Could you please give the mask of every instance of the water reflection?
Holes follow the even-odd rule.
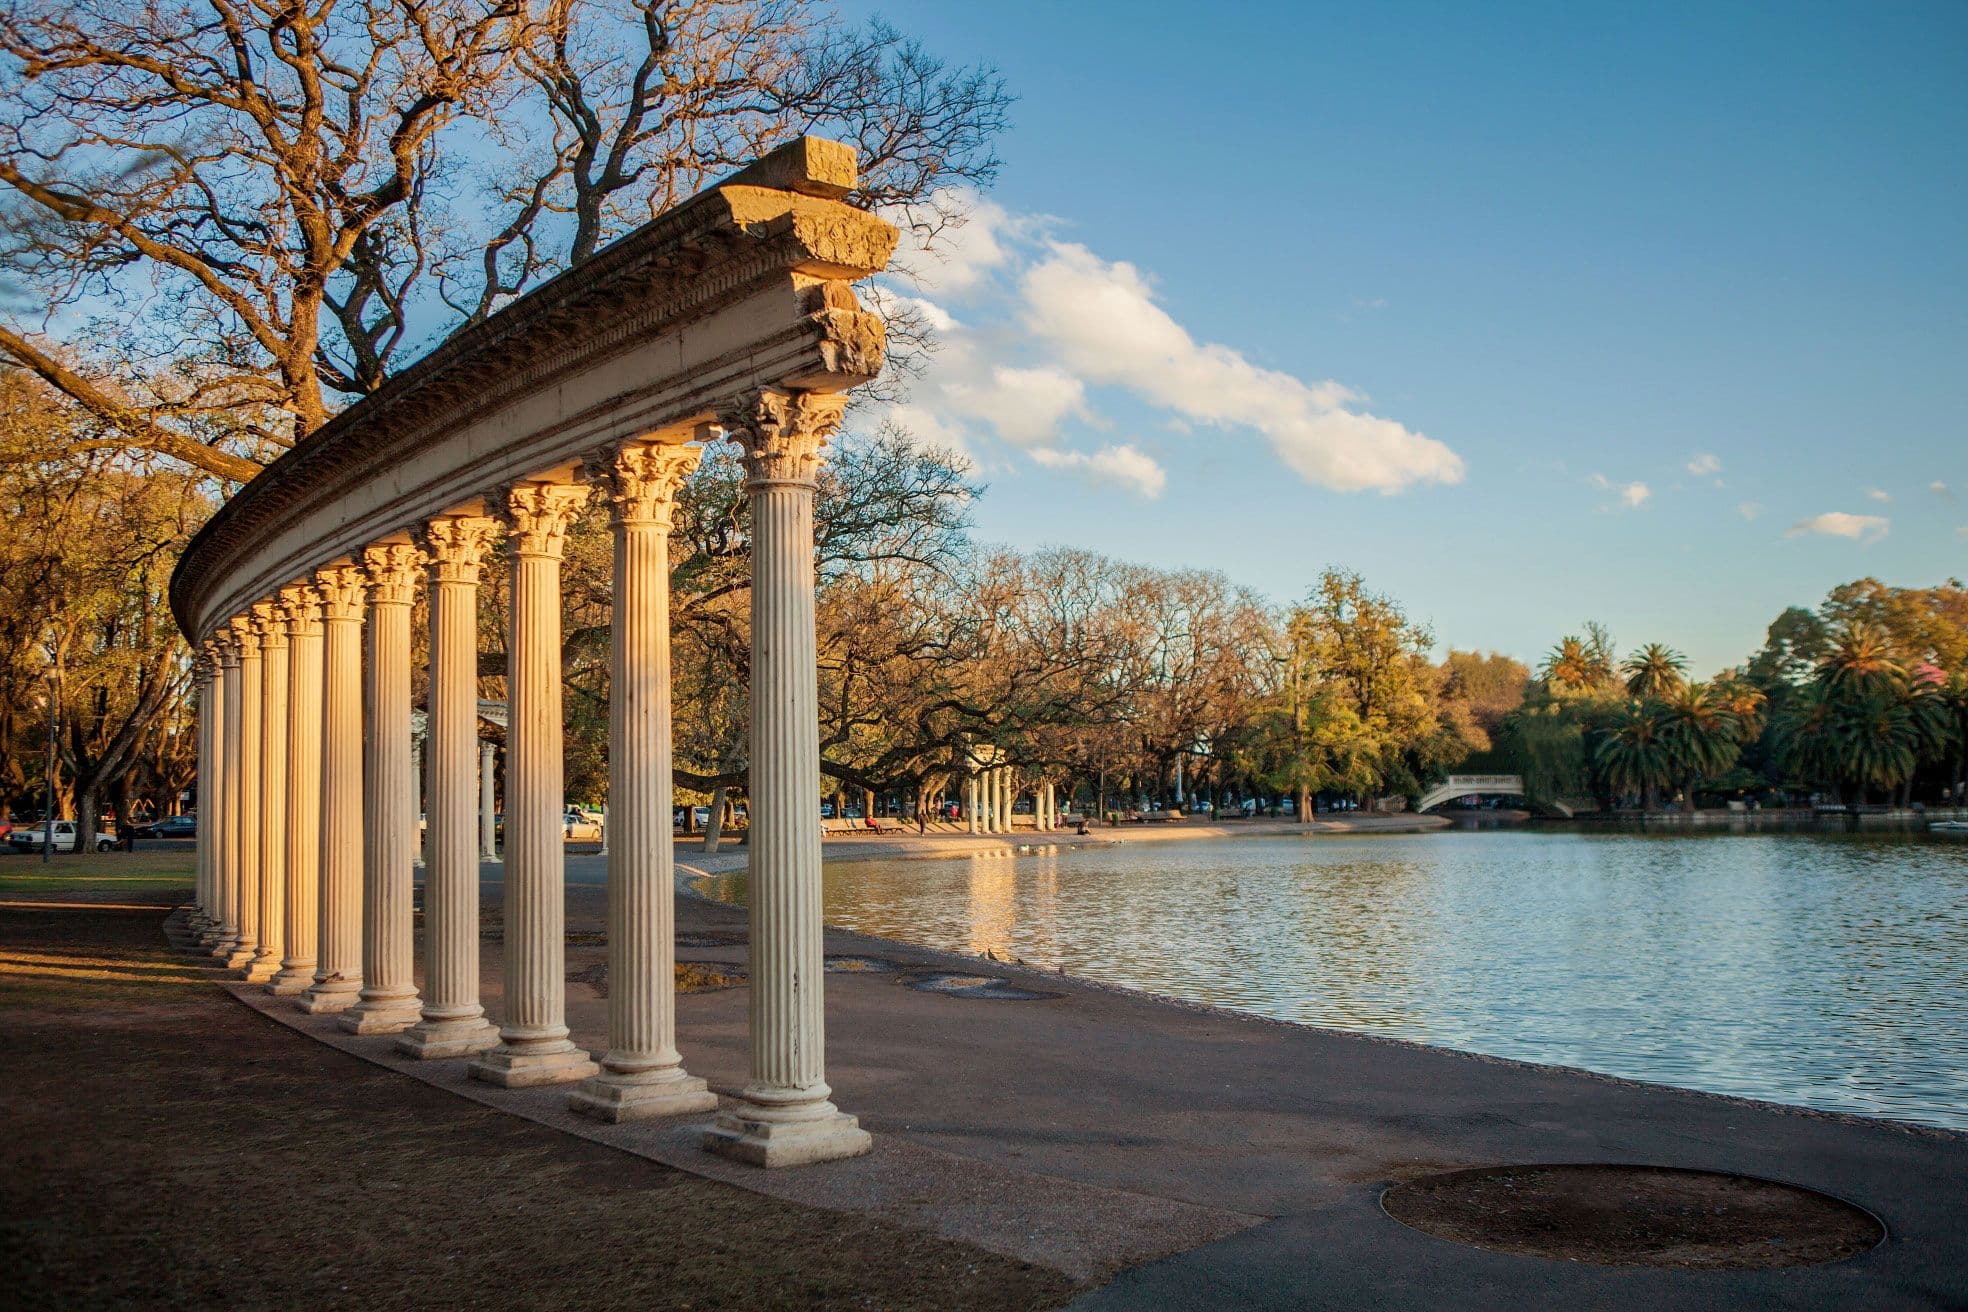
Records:
[[[1358,838],[1262,838],[1057,851],[1026,856],[829,865],[823,901],[828,922],[936,947],[1019,958],[1038,966],[1288,1019],[1778,1101],[1968,1128],[1968,843],[1868,834],[1591,835],[1471,832]],[[717,896],[742,899],[742,876],[708,881]]]

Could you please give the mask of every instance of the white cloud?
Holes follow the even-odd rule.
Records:
[[[966,291],[1012,257],[1006,238],[1015,234],[1023,222],[1001,207],[969,189],[944,188],[933,193],[926,202],[914,207],[893,207],[882,214],[900,229],[900,241],[889,266],[918,286],[948,293]]]
[[[1420,483],[1461,481],[1464,463],[1447,445],[1364,409],[1364,398],[1337,382],[1309,380],[1255,364],[1229,345],[1198,341],[1157,302],[1151,283],[1136,267],[1048,237],[1057,220],[1013,213],[963,190],[939,192],[911,214],[944,225],[927,241],[907,225],[908,214],[890,214],[905,230],[893,267],[899,275],[873,290],[936,331],[939,345],[904,401],[887,406],[887,417],[925,438],[988,465],[996,444],[1036,451],[1156,495],[1167,482],[1161,465],[1126,443],[1089,453],[1075,452],[1072,431],[1110,428],[1100,403],[1122,393],[1154,412],[1129,418],[1184,438],[1203,429],[1252,429],[1294,471],[1309,483],[1343,491],[1371,489],[1390,493]]]
[[[1929,490],[1939,496],[1951,498],[1953,494],[1948,484],[1943,481],[1937,480],[1929,483]]]
[[[1614,482],[1601,473],[1593,473],[1586,481],[1597,490],[1616,492],[1621,503],[1632,510],[1643,507],[1653,493],[1646,483],[1637,481],[1620,484]]]
[[[1004,440],[1024,447],[1049,439],[1062,419],[1070,415],[1086,417],[1085,388],[1079,378],[1053,367],[1022,368],[1000,365],[990,367],[986,376],[976,380],[951,380],[944,393],[951,404],[968,416],[990,423]]]
[[[1763,507],[1759,502],[1745,501],[1737,504],[1737,513],[1746,521],[1753,521],[1762,513]]]
[[[1882,489],[1874,487],[1868,487],[1865,491],[1865,496],[1869,499],[1879,503],[1891,503],[1893,499],[1892,495]]]
[[[1049,468],[1082,468],[1097,479],[1119,485],[1147,499],[1157,499],[1166,488],[1166,472],[1159,463],[1130,444],[1109,445],[1094,453],[1038,448],[1031,451],[1032,459]]]
[[[1707,476],[1719,474],[1723,467],[1719,457],[1710,453],[1703,453],[1695,456],[1686,463],[1685,468],[1689,474],[1697,476]]]
[[[1334,381],[1308,383],[1286,373],[1257,366],[1230,346],[1198,342],[1155,301],[1150,285],[1131,263],[1104,261],[1081,245],[1053,242],[1046,256],[1023,273],[1024,327],[1046,345],[1057,360],[1091,384],[1122,386],[1155,405],[1197,422],[1250,428],[1264,435],[1278,456],[1306,481],[1341,491],[1372,489],[1390,493],[1420,482],[1456,483],[1463,477],[1464,463],[1450,448],[1397,422],[1351,408],[1363,398]]]
[[[1846,512],[1827,512],[1797,522],[1787,530],[1785,536],[1816,535],[1831,536],[1857,540],[1868,545],[1886,536],[1891,522],[1884,516],[1854,514]]]

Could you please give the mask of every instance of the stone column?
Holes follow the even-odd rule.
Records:
[[[197,836],[206,882],[203,923],[197,941],[200,951],[211,953],[223,935],[226,868],[225,840],[225,706],[227,685],[225,644],[213,638],[202,645],[207,679],[201,698],[202,748],[198,786]]]
[[[196,714],[196,782],[198,818],[194,900],[186,925],[195,938],[211,923],[215,901],[211,880],[213,847],[208,828],[211,817],[209,789],[212,778],[210,743],[213,720],[213,697],[216,667],[209,651],[209,644],[199,647],[194,660],[194,679]]]
[[[228,625],[212,643],[219,665],[214,748],[217,770],[214,780],[214,810],[211,821],[215,861],[216,925],[208,947],[211,956],[228,959],[238,939],[237,908],[239,877],[236,820],[236,792],[240,745],[239,726],[241,695],[238,648]]]
[[[414,784],[411,773],[410,664],[410,615],[421,557],[417,547],[407,542],[389,542],[366,548],[361,556],[369,603],[366,631],[365,698],[362,986],[357,1003],[339,1018],[342,1029],[357,1034],[397,1033],[420,1018],[413,963],[414,894],[412,864],[415,842]]]
[[[616,831],[607,845],[609,1049],[600,1061],[601,1073],[578,1086],[569,1098],[572,1109],[610,1122],[715,1110],[718,1100],[703,1080],[687,1074],[675,1046],[673,802],[668,538],[674,493],[701,456],[701,447],[637,444],[620,449],[606,473],[614,538],[614,582],[611,639],[608,824]]]
[[[275,603],[261,603],[252,608],[261,648],[261,733],[259,833],[259,939],[256,954],[241,976],[248,982],[266,983],[280,971],[285,942],[287,752],[288,636],[284,617]]]
[[[979,834],[979,823],[977,814],[979,791],[977,778],[975,774],[967,772],[964,781],[963,803],[967,832],[973,835]]]
[[[734,1105],[723,1111],[706,1139],[707,1148],[759,1166],[787,1166],[857,1155],[871,1148],[870,1136],[832,1103],[824,1074],[823,942],[819,816],[814,802],[820,791],[817,702],[813,510],[820,448],[840,419],[844,396],[764,392],[719,417],[728,434],[744,446],[752,532],[751,806],[749,904],[751,985],[749,1002],[750,1078]]]
[[[479,515],[435,519],[426,529],[423,545],[429,564],[430,610],[430,682],[425,750],[430,770],[425,888],[425,994],[421,1019],[396,1040],[399,1052],[426,1059],[469,1056],[499,1041],[480,1004],[479,867],[474,821],[476,806],[477,601],[481,567],[498,531],[494,520]]]
[[[286,796],[284,953],[278,974],[268,983],[267,992],[279,996],[298,996],[314,981],[318,946],[322,699],[322,637],[320,592],[308,585],[285,588],[281,595],[288,640],[287,767],[284,783]]]
[[[318,858],[318,944],[313,982],[302,994],[300,1008],[310,1014],[339,1013],[356,1004],[362,986],[363,858],[363,720],[361,674],[362,620],[366,603],[366,582],[360,569],[346,562],[323,569],[315,577],[323,612],[320,822]]]
[[[412,868],[422,868],[425,864],[425,847],[428,835],[425,822],[427,814],[425,778],[429,767],[425,739],[417,736],[413,719],[411,747],[410,786],[409,808],[412,819]]]
[[[509,703],[503,965],[505,999],[499,1046],[480,1054],[469,1069],[473,1077],[506,1087],[526,1087],[581,1079],[598,1072],[596,1064],[570,1041],[564,1019],[564,845],[560,820],[564,803],[560,572],[566,529],[590,492],[582,485],[523,484],[509,491],[506,507],[512,558],[508,684]]]
[[[497,848],[496,803],[496,746],[491,739],[481,739],[479,743],[479,862],[484,863],[497,863],[500,859]]]
[[[231,620],[234,640],[239,650],[239,684],[238,747],[234,757],[238,778],[230,790],[232,818],[230,828],[236,855],[237,880],[234,907],[237,929],[226,967],[242,971],[251,965],[258,952],[259,889],[261,872],[259,830],[262,746],[262,666],[256,629],[251,619],[243,616]]]

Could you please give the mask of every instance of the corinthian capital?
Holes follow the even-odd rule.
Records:
[[[846,394],[762,390],[743,397],[719,410],[719,422],[729,438],[743,447],[748,486],[787,484],[810,487],[816,484],[820,449],[838,426],[846,401]]]
[[[260,651],[260,641],[255,618],[249,613],[236,616],[229,620],[227,626],[236,660],[257,659]]]
[[[323,609],[323,598],[319,589],[309,584],[296,584],[283,589],[280,594],[280,607],[289,637],[313,636],[318,633]]]
[[[259,644],[262,652],[286,648],[288,640],[284,614],[278,600],[268,600],[256,604],[251,608],[254,627],[259,639]]]
[[[363,571],[352,564],[343,563],[325,567],[317,572],[314,583],[322,602],[324,619],[339,621],[360,621],[366,601],[367,581]]]
[[[497,521],[489,517],[458,515],[434,520],[428,524],[423,534],[423,545],[433,583],[478,584],[481,568],[499,532]]]
[[[601,477],[611,504],[615,523],[647,523],[668,529],[676,493],[685,479],[698,467],[702,454],[702,447],[641,442],[626,444],[596,465],[594,472]]]
[[[564,550],[566,532],[576,514],[589,499],[589,488],[580,484],[519,484],[509,490],[503,517],[512,536],[513,549],[518,555],[560,558]]]
[[[367,584],[370,605],[409,605],[413,599],[419,570],[423,562],[422,554],[416,546],[407,542],[389,542],[366,547],[360,555],[360,565]]]

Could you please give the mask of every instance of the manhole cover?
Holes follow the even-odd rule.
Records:
[[[1695,1269],[1759,1269],[1831,1263],[1864,1252],[1885,1237],[1880,1223],[1863,1209],[1809,1189],[1744,1176],[1666,1167],[1585,1164],[1479,1168],[1431,1176],[1393,1186],[1382,1195],[1382,1206],[1394,1220],[1432,1235],[1500,1252],[1605,1265]]]
[[[1042,1000],[1060,997],[1057,993],[1026,989],[999,978],[972,975],[937,973],[913,977],[902,982],[911,989],[973,999],[1013,1001]]]
[[[894,973],[903,969],[898,963],[877,957],[846,954],[828,955],[825,959],[825,970],[830,973]]]

